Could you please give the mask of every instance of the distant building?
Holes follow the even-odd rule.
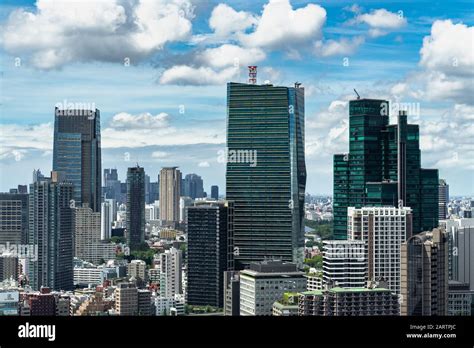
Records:
[[[133,277],[137,279],[141,279],[143,281],[147,280],[146,279],[146,263],[142,260],[132,260],[127,266],[127,276],[129,277]]]
[[[449,193],[449,186],[444,178],[439,180],[439,184],[438,191],[439,189],[438,200],[439,211],[438,214],[439,216],[439,220],[443,220],[447,218],[448,213]]]
[[[138,315],[143,316],[150,316],[155,314],[152,311],[151,291],[147,289],[138,289]]]
[[[126,218],[127,242],[132,249],[144,242],[145,238],[145,175],[144,168],[138,166],[129,168],[128,167],[127,176],[127,207]]]
[[[202,177],[196,174],[187,174],[184,179],[183,182],[183,194],[181,195],[189,197],[193,199],[200,198],[204,197],[203,182]]]
[[[119,316],[129,316],[138,315],[138,289],[133,284],[125,283],[120,283],[115,290],[115,310]]]
[[[219,187],[216,185],[212,185],[211,188],[211,198],[215,200],[218,200],[219,198]]]
[[[255,315],[272,315],[273,304],[282,297],[285,292],[301,292],[306,290],[306,279],[303,272],[297,270],[296,264],[292,263],[286,263],[279,261],[261,261],[263,262],[250,264],[250,268],[240,272],[240,315],[244,316]]]
[[[447,315],[448,291],[448,240],[446,232],[442,229],[433,229],[432,231],[420,233],[413,236],[403,243],[401,249],[401,293],[402,297],[401,314],[411,316],[415,315],[422,316],[440,316]]]
[[[109,240],[112,236],[112,223],[116,220],[117,212],[117,208],[115,199],[105,199],[101,206],[101,240]]]
[[[171,224],[179,222],[179,200],[181,193],[181,172],[175,167],[164,167],[160,172],[160,220],[164,221],[165,224]]]
[[[298,303],[299,297],[299,293],[295,293],[287,292],[289,293],[284,293],[282,298],[273,304],[272,313],[273,316],[298,316],[299,310]]]

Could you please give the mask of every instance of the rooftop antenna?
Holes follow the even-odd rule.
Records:
[[[353,89],[357,96],[358,101],[360,99],[360,95],[358,93],[355,88]]]
[[[248,66],[249,76],[249,81],[248,79],[249,84],[253,84],[255,85],[257,81],[257,66]]]
[[[301,84],[300,82],[295,82],[294,86],[296,87],[294,88],[298,88],[302,85]]]

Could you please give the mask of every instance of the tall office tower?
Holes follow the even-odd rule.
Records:
[[[450,219],[442,222],[441,224],[445,229],[448,235],[448,267],[449,279],[463,283],[469,283],[470,289],[474,291],[474,264],[473,260],[474,250],[474,218],[468,218],[466,219]]]
[[[401,310],[401,315],[416,316],[442,316],[447,315],[448,293],[448,246],[447,235],[444,229],[436,229],[429,231],[414,235],[402,244],[401,253],[401,293],[402,297]]]
[[[45,178],[30,185],[29,202],[29,231],[28,244],[38,249],[37,259],[30,258],[28,267],[29,271],[29,283],[34,290],[39,290],[42,285],[57,290],[73,290],[73,213],[71,205],[74,195],[74,187],[72,183],[63,181],[59,174],[53,171],[50,178]]]
[[[74,198],[76,206],[81,206],[82,203],[88,203],[94,212],[100,212],[101,196],[101,152],[100,129],[100,113],[98,109],[92,110],[62,110],[55,107],[55,113],[53,159],[53,171],[61,172],[65,174],[65,179],[74,184]]]
[[[184,187],[183,188],[183,195],[189,197],[193,199],[205,197],[204,196],[203,182],[202,177],[196,174],[187,174],[184,179],[183,182]]]
[[[348,207],[348,240],[359,240],[365,242],[365,257],[367,261],[367,277],[369,281],[378,281],[382,280],[386,282],[389,289],[398,294],[400,293],[400,250],[401,244],[407,240],[412,234],[412,217],[411,208],[405,207],[401,208],[389,207],[366,207],[358,208]]]
[[[75,207],[73,211],[74,233],[74,241],[75,249],[74,256],[82,260],[89,262],[93,262],[94,256],[92,250],[93,245],[99,243],[101,238],[101,216],[100,212],[93,212],[91,208],[90,209],[86,203],[81,207]]]
[[[235,203],[234,222],[234,243],[236,251],[235,261],[237,269],[241,269],[253,262],[261,261],[267,258],[276,258],[301,264],[303,260],[304,240],[304,204],[306,180],[306,170],[304,154],[304,89],[297,84],[293,87],[280,87],[269,85],[231,83],[227,84],[227,142],[226,199]]]
[[[137,165],[138,166],[128,168],[127,175],[127,193],[126,218],[127,238],[127,242],[132,249],[144,242],[145,234],[145,175],[144,168]]]
[[[400,111],[398,118],[398,124],[389,125],[389,102],[384,100],[364,99],[350,100],[349,107],[349,154],[334,154],[334,200],[333,204],[334,222],[334,239],[347,239],[347,207],[360,208],[364,206],[400,206],[399,201],[404,206],[411,207],[413,215],[413,232],[417,233],[431,229],[437,226],[438,220],[438,171],[434,169],[422,169],[421,166],[418,125],[408,124],[406,112]]]
[[[324,284],[329,285],[347,288],[361,288],[365,286],[367,282],[367,260],[365,256],[365,243],[362,241],[340,241],[332,240],[323,242],[323,280]]]
[[[164,253],[160,254],[160,297],[172,298],[177,294],[182,294],[182,251],[173,247],[170,249],[165,251]]]
[[[115,295],[114,293],[115,301],[115,310],[119,316],[134,316],[138,314],[138,290],[134,284],[128,283],[120,283],[115,290]]]
[[[148,204],[150,203],[150,176],[146,174],[145,175],[145,203]]]
[[[160,210],[160,219],[166,223],[175,223],[179,221],[179,201],[181,189],[181,172],[175,167],[164,167],[160,172],[160,188],[159,192]]]
[[[219,187],[216,185],[212,185],[211,188],[211,198],[215,200],[218,200],[219,198]]]
[[[114,199],[118,201],[121,201],[121,183],[118,179],[118,176],[117,169],[104,169],[104,198],[109,199]]]
[[[0,193],[0,245],[6,245],[6,243],[15,244],[17,245],[26,243],[28,235],[28,194],[16,193]]]
[[[246,316],[263,315],[272,315],[272,311],[273,303],[281,298],[285,292],[301,292],[306,290],[306,279],[303,272],[298,271],[296,264],[292,263],[286,263],[279,261],[263,261],[259,263],[250,263],[250,268],[240,272],[240,315]]]
[[[223,308],[223,303],[224,272],[233,270],[232,247],[228,245],[231,239],[233,224],[232,220],[233,216],[233,207],[232,202],[199,202],[193,207],[187,207],[187,234],[188,238],[187,261],[187,302],[191,305],[210,305],[216,307]]]
[[[111,238],[112,224],[116,220],[117,212],[117,208],[115,199],[105,199],[101,206],[101,233],[100,240],[107,240]]]
[[[104,186],[106,186],[106,187],[118,181],[118,174],[117,169],[113,168],[115,169],[104,169]]]
[[[438,193],[439,199],[438,203],[439,209],[439,220],[443,220],[447,218],[448,211],[449,195],[449,186],[446,181],[445,179],[440,179],[439,182],[439,195]]]
[[[149,200],[148,204],[151,204],[159,200],[159,175],[158,177],[158,181],[156,182],[151,182],[150,185],[150,191]]]

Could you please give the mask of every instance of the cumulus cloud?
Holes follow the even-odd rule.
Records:
[[[214,85],[223,84],[231,80],[238,75],[239,70],[233,67],[226,68],[222,70],[218,71],[208,67],[202,67],[196,68],[185,65],[178,65],[166,70],[162,74],[159,81],[162,84],[191,85]]]
[[[211,14],[209,21],[209,27],[214,30],[215,34],[220,37],[224,37],[238,32],[242,32],[256,24],[258,21],[258,17],[251,13],[243,11],[236,11],[231,7],[226,4],[222,3],[214,8]]]
[[[390,32],[401,28],[407,24],[407,20],[406,19],[401,11],[397,13],[391,12],[385,9],[375,9],[368,13],[361,13],[361,9],[358,7],[351,11],[357,15],[354,19],[349,21],[349,24],[364,24],[369,25],[368,36],[374,38],[386,35]]]
[[[149,113],[144,113],[136,115],[133,115],[125,112],[121,112],[113,116],[113,117],[109,125],[113,128],[143,128],[150,129],[163,128],[168,126],[169,120],[169,115],[165,113],[161,113],[156,115],[153,115]]]
[[[324,57],[339,55],[350,55],[354,53],[360,45],[364,43],[365,39],[361,36],[358,36],[351,39],[343,38],[338,41],[334,40],[328,40],[324,42],[320,40],[315,43],[315,51],[316,55]]]
[[[229,44],[225,44],[215,48],[209,48],[198,54],[197,61],[208,66],[216,68],[220,68],[232,66],[236,67],[249,65],[258,63],[266,58],[266,54],[262,49],[256,48],[243,48],[236,45]]]
[[[203,168],[205,168],[210,167],[210,163],[207,161],[203,161],[198,163],[198,167]]]
[[[2,44],[5,50],[12,55],[29,57],[32,65],[42,69],[56,68],[71,62],[82,61],[94,61],[123,62],[125,58],[136,60],[141,59],[160,49],[167,43],[186,39],[191,33],[193,13],[193,8],[189,0],[155,0],[143,0],[131,2],[118,0],[91,2],[92,1],[72,2],[61,0],[37,0],[35,11],[19,9],[12,12],[2,27]]]
[[[270,0],[264,7],[261,16],[255,29],[252,33],[240,35],[240,40],[244,45],[252,47],[285,48],[300,44],[320,38],[322,34],[321,31],[326,19],[326,10],[320,6],[315,4],[309,4],[304,7],[294,10],[288,0]]]

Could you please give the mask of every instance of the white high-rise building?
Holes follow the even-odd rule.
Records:
[[[159,192],[160,198],[160,219],[166,223],[176,223],[179,219],[179,202],[182,176],[180,171],[175,167],[165,167],[160,172],[160,188]]]
[[[115,199],[106,199],[101,205],[101,240],[107,240],[111,238],[112,224],[116,220],[117,210],[116,203]]]
[[[175,294],[182,294],[182,251],[173,247],[170,249],[165,251],[164,253],[160,254],[160,296],[169,298],[174,297]]]
[[[323,242],[323,283],[346,288],[352,288],[365,287],[367,280],[367,260],[365,256],[365,242],[358,240],[353,241],[349,240],[331,240]],[[310,290],[318,290],[316,289],[307,289]]]
[[[360,208],[348,207],[348,240],[359,240],[365,242],[365,253],[367,261],[367,276],[369,281],[385,281],[391,291],[400,294],[400,288],[401,284],[400,275],[401,244],[407,240],[412,234],[412,215],[411,208],[407,207],[395,208],[397,207],[364,207]]]

